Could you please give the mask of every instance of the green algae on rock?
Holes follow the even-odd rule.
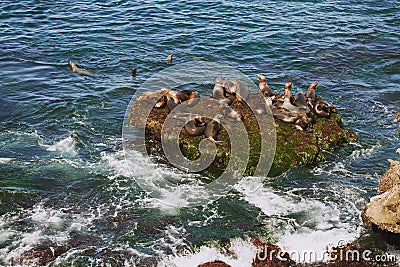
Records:
[[[295,125],[275,120],[275,131],[263,132],[264,135],[270,138],[276,138],[276,146],[267,148],[267,152],[271,155],[275,154],[271,169],[262,175],[274,177],[280,174],[295,166],[304,165],[311,165],[325,160],[325,152],[334,150],[356,140],[357,136],[354,132],[343,128],[343,124],[339,114],[333,112],[329,118],[316,118],[313,131],[311,132],[306,132],[296,129]],[[152,108],[153,103],[142,101],[135,101],[131,108],[128,118],[129,123],[136,128],[145,129],[146,147],[148,153],[160,156],[164,156],[161,140],[162,129],[169,112],[168,107],[160,108]],[[231,107],[243,115],[243,123],[246,129],[249,142],[249,158],[245,170],[244,175],[254,175],[256,168],[261,156],[261,134],[257,119],[251,109],[245,104],[234,99]],[[231,150],[229,137],[225,128],[223,128],[218,138],[223,144],[217,144],[215,158],[206,171],[213,173],[223,172],[227,166],[231,156]],[[185,157],[190,160],[195,160],[199,158],[201,154],[199,148],[200,143],[204,138],[204,136],[190,136],[181,128],[178,141],[180,150]],[[147,116],[144,116],[143,110],[151,110]],[[163,131],[163,140],[168,139]]]

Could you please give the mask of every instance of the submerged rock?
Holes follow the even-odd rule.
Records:
[[[325,151],[332,151],[349,143],[357,139],[356,134],[350,130],[344,129],[340,115],[336,113],[332,113],[328,118],[316,118],[314,123],[312,132],[305,132],[296,128],[294,124],[290,124],[279,120],[275,120],[276,134],[276,146],[275,155],[272,166],[269,172],[264,174],[267,176],[276,176],[286,171],[292,167],[302,165],[310,165],[324,161],[326,156]],[[145,128],[146,142],[146,148],[149,153],[155,155],[160,156],[164,155],[161,142],[161,135],[164,122],[170,112],[169,106],[159,107],[153,107],[155,102],[147,101],[146,93],[140,96],[132,106],[128,117],[129,123],[139,130]],[[238,112],[242,115],[244,125],[246,129],[249,141],[250,151],[249,160],[244,175],[253,175],[260,158],[261,142],[261,136],[256,117],[250,108],[245,104],[233,98],[230,107]],[[222,172],[228,164],[230,157],[230,141],[226,130],[223,127],[218,138],[224,145],[218,144],[215,159],[206,171],[214,173]],[[179,146],[182,153],[188,160],[194,160],[200,157],[199,143],[204,139],[204,136],[192,136],[182,129],[179,136]],[[262,133],[275,139],[275,132]],[[255,94],[251,94],[248,98],[256,97]],[[146,110],[151,110],[147,117]],[[164,140],[167,138],[164,131]],[[205,119],[207,123],[210,121]]]

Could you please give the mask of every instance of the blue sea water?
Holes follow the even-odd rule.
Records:
[[[361,226],[360,213],[371,196],[376,195],[379,179],[388,167],[387,158],[399,159],[395,152],[399,145],[398,126],[394,121],[400,106],[400,10],[398,1],[210,1],[112,1],[92,3],[72,0],[57,2],[27,0],[7,1],[0,2],[0,80],[2,96],[0,100],[0,265],[18,264],[33,250],[42,247],[63,247],[52,262],[53,266],[76,265],[90,265],[193,266],[220,258],[235,266],[249,265],[254,254],[246,240],[252,236],[275,242],[285,249],[311,249],[320,250],[343,239],[347,241],[368,238],[378,247],[387,245],[384,240]],[[225,197],[206,206],[167,212],[137,186],[124,161],[121,134],[124,115],[134,91],[152,75],[169,67],[164,58],[171,53],[175,54],[173,64],[202,60],[222,63],[238,69],[256,82],[258,73],[265,74],[273,91],[281,91],[285,82],[293,80],[296,90],[305,90],[312,81],[320,81],[319,94],[337,106],[346,127],[355,131],[360,139],[356,143],[329,154],[327,161],[317,166],[292,169],[278,177],[265,180],[261,189],[254,195],[247,190],[257,179],[246,178]],[[138,157],[136,172],[149,176],[156,167],[165,176],[183,176],[178,170],[154,164]],[[98,77],[80,76],[70,71],[69,60],[102,75]],[[230,240],[234,245],[229,253],[220,252],[217,246]],[[133,78],[128,72],[134,66],[139,74]],[[228,256],[236,253],[236,259]]]

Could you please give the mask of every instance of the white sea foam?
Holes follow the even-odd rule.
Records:
[[[75,149],[76,142],[73,137],[69,136],[59,141],[52,145],[44,145],[48,148],[45,148],[49,151],[58,151],[66,153],[73,155],[77,154],[76,147]]]
[[[251,177],[244,177],[236,186],[235,184],[235,189],[244,195],[245,200],[254,205],[258,207],[262,210],[264,214],[271,216],[272,215],[285,215],[297,209],[297,204],[283,196],[279,195],[270,188],[262,187],[263,178]],[[253,191],[255,187],[257,190]]]
[[[0,164],[6,164],[12,161],[13,160],[15,159],[13,158],[0,158]]]
[[[282,228],[282,224],[280,224],[282,229],[275,229],[274,237],[279,240],[278,245],[284,250],[289,252],[294,251],[302,252],[311,250],[315,252],[317,256],[323,255],[329,245],[338,245],[338,242],[343,241],[347,242],[353,240],[360,234],[360,227],[353,227],[359,223],[353,221],[355,219],[350,217],[349,221],[343,222],[343,211],[334,203],[327,200],[307,199],[291,193],[292,192],[280,192],[279,194],[266,186],[260,187],[257,191],[249,193],[248,188],[254,188],[254,183],[261,182],[260,179],[257,181],[248,180],[251,178],[244,178],[238,185],[236,189],[243,194],[244,199],[255,206],[260,208],[265,215],[271,216],[287,222],[287,226]],[[310,259],[302,257],[293,258],[301,262],[310,261]],[[349,206],[350,210],[358,211],[354,206]],[[271,225],[275,224],[273,219],[271,219]]]
[[[181,255],[169,256],[165,259],[158,263],[157,267],[179,267],[194,266],[205,263],[219,260],[224,262],[234,267],[244,267],[251,266],[253,260],[257,252],[256,247],[249,242],[241,239],[233,239],[230,243],[229,253],[222,251],[215,247],[211,246],[201,246],[197,252],[191,253],[187,255]]]
[[[382,146],[381,144],[371,145],[373,146],[366,148],[362,148],[354,150],[351,154],[350,157],[354,160],[361,158],[367,158],[373,156],[374,153],[379,150]]]

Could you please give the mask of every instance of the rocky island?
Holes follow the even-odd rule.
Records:
[[[329,108],[322,116],[311,115],[303,115],[289,123],[284,119],[298,113],[286,110],[286,100],[291,106],[296,100],[291,94],[290,83],[287,83],[289,90],[285,90],[285,94],[272,94],[268,87],[268,93],[262,86],[266,85],[259,77],[259,88],[266,101],[270,101],[271,110],[263,111],[267,115],[272,113],[275,119],[274,131],[263,133],[272,138],[276,138],[275,146],[275,152],[272,165],[268,173],[262,174],[274,177],[295,166],[304,165],[311,165],[325,160],[326,151],[332,151],[348,144],[358,138],[353,131],[344,128],[341,118],[332,104],[327,104]],[[223,81],[217,78],[212,97],[201,97],[195,92],[183,92],[188,96],[193,95],[184,99],[189,101],[200,99],[207,104],[207,108],[221,111],[225,115],[223,120],[231,119],[223,112],[227,107],[240,115],[239,119],[246,129],[250,147],[250,154],[244,175],[253,175],[260,158],[260,142],[261,138],[260,129],[254,109],[253,103],[260,98],[260,94],[240,91],[237,87],[238,82],[228,81]],[[140,129],[145,129],[147,151],[158,156],[163,156],[161,137],[168,139],[168,132],[162,131],[166,119],[177,105],[181,106],[179,97],[176,97],[177,92],[170,89],[162,89],[155,92],[147,92],[137,98],[131,108],[128,118],[129,124]],[[218,134],[217,151],[214,160],[207,170],[213,172],[225,169],[230,159],[230,139],[222,122],[222,128]],[[194,135],[187,132],[181,127],[178,141],[181,152],[189,160],[197,159],[200,155],[199,144],[204,139],[204,135]],[[314,94],[310,95],[302,96],[308,104],[306,108],[318,113],[318,104],[323,102],[322,98]],[[212,118],[202,118],[204,126],[211,122]],[[275,112],[285,111],[283,121]],[[216,96],[216,89],[222,88],[223,95]],[[191,114],[196,108],[196,104],[190,103],[192,107]],[[143,116],[145,110],[151,110],[147,116]],[[233,83],[236,88],[229,88]],[[318,83],[314,83],[314,89]]]

